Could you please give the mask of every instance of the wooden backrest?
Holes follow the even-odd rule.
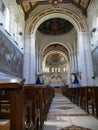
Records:
[[[22,79],[10,79],[6,80],[0,80],[0,103],[1,105],[3,98],[1,97],[4,97],[4,99],[8,100],[10,104],[10,112],[9,117],[7,117],[9,116],[5,114],[4,117],[3,116],[1,117],[1,112],[0,114],[0,118],[5,118],[9,118],[10,116],[11,126],[11,130],[25,130],[25,123],[24,125],[25,121],[24,108],[25,101],[24,100],[24,92],[23,88],[24,82],[26,80]]]

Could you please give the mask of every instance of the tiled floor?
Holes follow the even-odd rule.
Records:
[[[72,103],[71,102],[71,101],[62,95],[60,94],[55,94],[55,97],[53,99],[49,112],[47,116],[47,120],[45,121],[45,125],[43,129],[44,130],[98,130],[98,120],[94,117],[86,113],[86,112],[76,105]],[[78,128],[73,128],[76,127]]]

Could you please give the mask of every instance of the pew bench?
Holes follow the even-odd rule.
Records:
[[[16,80],[18,79],[10,79],[8,80],[0,80],[0,119],[9,119],[10,121],[10,130],[27,130],[27,126],[26,128],[27,123],[26,120],[27,120],[26,115],[30,114],[27,111],[26,102],[24,92],[23,86],[24,84],[24,79]],[[28,128],[28,130],[33,130],[33,125],[29,124],[31,125]]]
[[[39,130],[43,129],[44,122],[46,119],[47,114],[52,100],[54,93],[53,89],[44,85],[29,84],[25,84],[24,86],[26,98],[29,99],[33,100],[32,101],[32,109],[33,113],[32,114],[32,118],[33,122],[36,127],[35,126],[35,130]]]
[[[10,130],[10,120],[4,120],[6,119],[1,120],[0,118],[0,130]]]
[[[40,130],[40,111],[37,105],[38,99],[37,95],[36,94],[36,90],[32,84],[26,84],[24,85],[25,95],[27,100],[31,100],[32,108],[31,112],[32,110],[32,117],[31,117],[35,127],[34,126],[34,130]]]
[[[95,116],[98,120],[98,87],[93,87],[91,93],[91,100],[92,112],[93,116]]]

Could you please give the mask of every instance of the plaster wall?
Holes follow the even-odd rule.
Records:
[[[4,31],[2,32],[6,34],[5,27],[6,13],[6,9],[8,9],[10,13],[10,29],[8,33],[11,35],[11,40],[13,40],[13,44],[15,44],[15,45],[23,54],[24,50],[23,51],[24,47],[24,39],[25,35],[24,37],[25,22],[24,17],[24,12],[22,10],[21,6],[18,6],[15,0],[0,0],[0,9],[1,7],[0,14],[0,23],[4,24],[1,26]],[[14,31],[15,27],[15,22],[17,23],[18,27],[17,33],[22,32],[23,34],[23,35],[19,36],[19,33],[17,38],[14,37],[15,29]],[[3,12],[2,10],[2,5],[3,3],[5,7],[3,8],[5,8]],[[16,39],[16,42],[18,43],[17,45],[14,41],[15,41]]]
[[[87,14],[88,18],[87,16],[87,21],[89,29],[90,42],[91,52],[91,54],[94,50],[95,49],[98,47],[98,20],[97,22],[98,16],[98,0],[92,0],[88,9]],[[93,85],[98,86],[98,76],[95,76],[93,72],[93,78],[94,76],[93,81]],[[93,28],[96,28],[96,32],[92,33]],[[94,66],[94,63],[93,64]]]
[[[2,25],[0,25],[0,29],[7,38],[8,36],[8,38],[11,42],[12,43],[16,46],[21,53],[24,53],[24,35],[25,23],[24,18],[24,14],[22,10],[21,6],[19,6],[17,5],[15,0],[0,0],[0,23],[2,23]],[[6,10],[7,8],[10,12],[10,31],[8,32],[6,32],[5,27],[5,20],[7,20],[6,17]],[[16,39],[17,43],[16,45],[15,38],[13,35],[15,33],[14,30],[15,26],[14,25],[15,21],[17,22],[19,30],[18,29],[17,33],[22,32],[23,34],[19,39],[17,37]],[[0,71],[0,79],[8,79],[13,78],[17,78],[19,77],[9,75],[5,73],[1,73]]]

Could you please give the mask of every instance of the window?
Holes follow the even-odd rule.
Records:
[[[8,33],[10,30],[10,12],[8,8],[6,8],[5,13],[5,29]]]
[[[65,73],[66,70],[64,66],[63,70]]]
[[[54,68],[52,68],[52,73],[54,73]]]
[[[58,69],[58,72],[60,72],[60,66]]]
[[[49,67],[46,67],[45,70],[45,72],[49,72]]]
[[[55,68],[55,73],[57,73],[57,68]]]

